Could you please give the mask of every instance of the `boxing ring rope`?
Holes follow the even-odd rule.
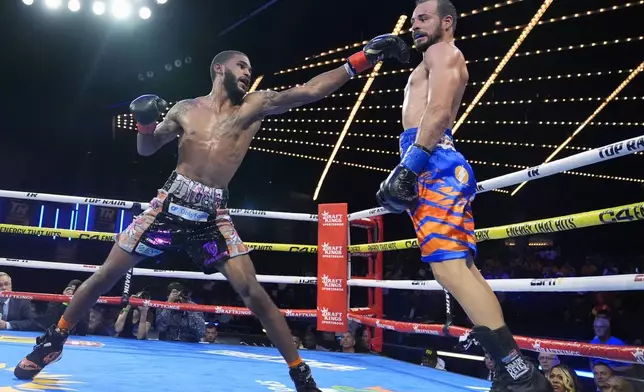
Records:
[[[640,364],[644,364],[644,347],[638,346],[615,346],[600,344],[594,344],[579,342],[527,337],[514,335],[518,345],[522,349],[535,352],[545,352],[562,355],[598,358]],[[349,319],[364,325],[404,333],[426,334],[439,336],[444,334],[445,327],[442,325],[401,322],[374,318],[349,313]],[[460,338],[469,334],[470,329],[461,327],[448,326],[448,336]]]
[[[644,364],[644,347],[632,346],[616,346],[569,341],[515,336],[520,349],[538,352],[546,352],[564,355],[600,358],[619,361]],[[504,281],[517,281],[521,283],[510,291],[530,291],[534,292],[553,291],[548,289],[559,285],[559,291],[580,291],[580,287],[585,291],[612,291],[641,290],[644,285],[644,275],[619,275],[613,276],[549,279],[512,279]],[[411,323],[368,317],[373,311],[368,308],[350,308],[348,316],[349,320],[371,327],[405,333],[424,334],[439,336],[444,335],[460,338],[468,335],[471,329],[433,324]],[[253,316],[247,308],[230,306],[169,303],[164,301],[148,300],[130,297],[126,300],[129,305],[183,311],[192,311],[239,316]],[[29,268],[38,268],[90,272],[96,271],[100,266],[80,266],[75,264],[38,262],[28,260],[0,259],[0,265],[6,265]],[[22,292],[0,292],[0,297],[63,303],[71,301],[73,296]],[[136,268],[133,275],[152,276],[171,278],[183,278],[179,271],[165,271],[147,270]],[[317,318],[317,310],[281,309],[283,315],[293,318]],[[125,306],[121,297],[100,297],[96,303],[110,305]],[[435,281],[428,281],[435,284],[409,287],[417,290],[420,286],[424,289],[443,290]],[[314,284],[310,278],[300,277],[308,282],[289,281],[295,284]],[[201,274],[201,279],[221,280],[214,275],[208,276]],[[498,287],[493,283],[505,283],[503,281],[489,280],[495,292]],[[535,281],[551,282],[553,285],[543,284],[534,285]],[[566,285],[566,282],[578,282],[577,286],[573,284]],[[399,288],[391,285],[392,281],[386,281],[392,288]],[[592,282],[585,285],[581,282]],[[527,280],[533,284],[527,285]],[[295,277],[284,277],[290,279]]]
[[[575,169],[581,167],[629,155],[640,151],[644,151],[644,135],[614,143],[593,149],[561,159],[507,174],[483,181],[477,184],[477,194],[497,189],[516,185],[525,181],[530,181]],[[377,207],[349,214],[349,221],[382,215],[389,213],[383,207]]]
[[[636,152],[644,151],[644,135],[643,135],[593,149],[564,158],[483,181],[477,184],[477,193],[481,193],[518,184],[524,181],[529,181],[620,157],[632,154]],[[129,209],[136,208],[147,209],[150,203],[78,196],[72,196],[5,190],[0,190],[0,197],[29,200],[88,205]],[[317,222],[317,214],[282,212],[242,209],[229,209],[230,215],[260,218]],[[387,213],[383,208],[378,207],[349,214],[349,221],[383,215]]]
[[[607,291],[635,291],[644,290],[644,274],[624,274],[607,276],[547,278],[493,279],[487,281],[494,292],[584,292]],[[444,291],[443,287],[435,280],[382,280],[358,278],[351,278],[346,281],[348,286],[375,288],[400,289],[430,291]],[[9,258],[0,258],[0,266],[93,273],[99,269],[100,265],[89,265],[43,261]],[[225,277],[220,273],[206,275],[200,272],[171,270],[163,270],[140,268],[133,268],[132,276],[141,276],[163,278],[226,281]],[[256,275],[259,283],[318,285],[317,277],[272,275]]]
[[[553,233],[588,227],[617,223],[624,223],[644,220],[644,202],[597,210],[531,221],[475,230],[477,242],[488,240],[502,239],[542,233]],[[0,224],[0,233],[40,236],[38,235],[89,240],[114,241],[114,233],[60,229],[43,228],[28,226],[5,224]],[[356,256],[363,256],[368,257],[377,252],[418,248],[417,238],[410,238],[401,240],[352,245],[347,247],[349,253]],[[255,250],[264,251],[306,253],[317,253],[318,245],[246,242],[247,246]],[[358,223],[357,227],[362,227]]]

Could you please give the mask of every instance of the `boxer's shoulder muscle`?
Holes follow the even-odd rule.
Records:
[[[177,102],[167,113],[166,117],[170,118],[175,121],[180,122],[185,119],[186,115],[188,111],[196,106],[196,103],[194,99],[186,99]]]
[[[252,121],[261,120],[264,114],[264,110],[263,110],[267,103],[275,99],[279,93],[272,90],[259,90],[248,94],[244,97],[244,101],[240,112]]]

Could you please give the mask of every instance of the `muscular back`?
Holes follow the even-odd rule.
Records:
[[[404,129],[420,126],[422,117],[425,113],[432,93],[429,80],[432,71],[431,66],[431,62],[425,59],[411,74],[406,85],[402,113],[402,121]],[[450,49],[447,55],[452,56],[458,71],[458,77],[456,82],[458,84],[451,107],[451,111],[452,115],[449,127],[451,128],[456,118],[469,77],[464,58],[460,50],[450,43],[443,42],[437,45],[449,45]]]
[[[252,141],[261,124],[259,120],[253,119],[245,104],[219,109],[206,96],[190,100],[182,101],[176,104],[182,106],[177,109],[175,120],[181,125],[182,131],[179,135],[179,147],[177,171],[185,176],[209,186],[221,188],[226,188],[241,164]]]

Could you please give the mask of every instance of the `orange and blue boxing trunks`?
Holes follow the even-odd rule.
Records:
[[[469,259],[475,257],[477,248],[471,204],[476,194],[476,181],[473,170],[462,154],[455,150],[451,130],[447,129],[432,153],[425,169],[419,176],[417,185],[419,200],[417,205],[409,211],[416,233],[423,262],[438,262],[455,259]],[[400,152],[402,157],[416,139],[417,128],[409,128],[400,135]]]

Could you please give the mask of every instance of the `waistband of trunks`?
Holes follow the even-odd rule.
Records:
[[[209,211],[214,211],[218,209],[223,209],[227,208],[229,193],[227,189],[222,189],[210,187],[193,180],[173,170],[171,175],[164,185],[162,189],[190,206]]]

